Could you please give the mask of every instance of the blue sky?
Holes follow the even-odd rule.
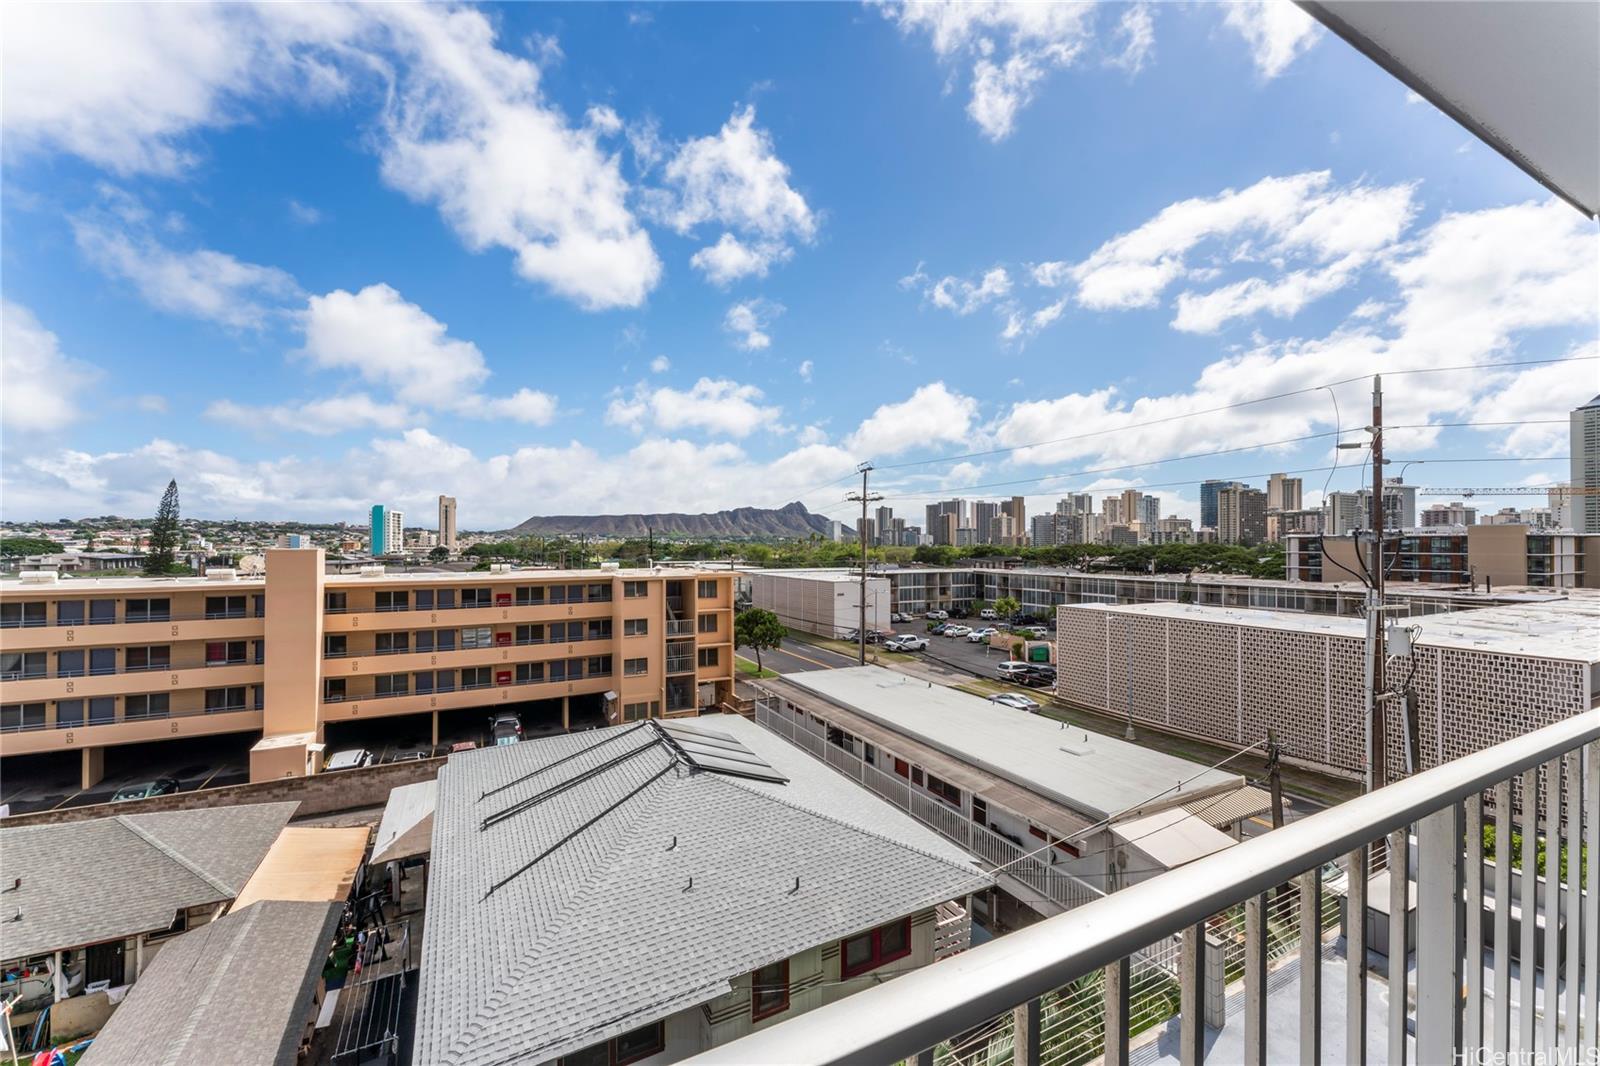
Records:
[[[1024,493],[1039,508],[1066,492],[1152,485],[1169,513],[1196,516],[1197,479],[1305,469],[1309,502],[1324,486],[1334,430],[1363,424],[1366,383],[1310,393],[1196,418],[1174,416],[1376,372],[1555,359],[1551,364],[1388,378],[1390,454],[1439,464],[1406,472],[1425,486],[1546,484],[1565,470],[1565,429],[1554,421],[1598,391],[1595,227],[1290,5],[522,5],[503,7],[22,6],[9,11],[4,60],[3,518],[150,512],[168,477],[178,477],[190,515],[356,521],[372,501],[396,505],[422,520],[441,491],[459,496],[463,527],[496,529],[532,514],[775,506],[796,498],[840,518],[854,463],[872,458],[890,505],[916,516],[930,497]],[[1155,459],[1257,445],[1262,449],[1148,465]],[[1334,473],[1332,489],[1356,487],[1354,466]]]

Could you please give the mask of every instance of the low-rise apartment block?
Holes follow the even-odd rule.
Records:
[[[612,722],[690,715],[732,699],[732,574],[694,569],[501,570],[463,573],[393,573],[371,566],[356,574],[328,575],[321,549],[270,550],[264,578],[214,570],[204,578],[69,579],[27,575],[0,586],[0,755],[8,759],[46,752],[81,750],[85,789],[101,778],[108,747],[214,734],[251,734],[264,741],[251,754],[252,780],[314,771],[330,726],[359,719],[407,715],[428,715],[436,743],[441,715],[538,708],[567,726],[575,713]]]
[[[1524,524],[1489,524],[1410,529],[1391,534],[1385,545],[1386,577],[1390,582],[1466,586],[1547,588],[1551,589],[1600,588],[1600,536],[1541,529]],[[1294,535],[1286,538],[1285,567],[1289,580],[1315,582],[1360,577],[1369,567],[1370,548],[1353,540]]]

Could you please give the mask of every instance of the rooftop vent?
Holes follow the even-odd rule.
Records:
[[[1078,738],[1073,738],[1069,735],[1066,741],[1058,749],[1065,753],[1077,756],[1085,756],[1092,753],[1093,749],[1087,732],[1082,732]]]
[[[236,569],[228,568],[208,568],[205,573],[206,579],[210,581],[232,581],[237,579],[238,573]]]
[[[59,574],[52,570],[30,570],[19,572],[19,579],[22,584],[38,585],[53,584],[57,582]]]

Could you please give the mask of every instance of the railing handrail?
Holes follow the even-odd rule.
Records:
[[[911,1057],[952,1035],[1056,989],[1310,870],[1586,743],[1600,741],[1600,713],[1586,712],[1430,769],[1071,910],[986,943],[932,967],[922,968],[696,1056],[695,1063],[826,1063],[889,1062]]]

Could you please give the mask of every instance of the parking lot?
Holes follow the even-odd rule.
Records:
[[[1008,652],[984,643],[971,643],[964,637],[948,637],[926,633],[926,620],[918,619],[910,623],[902,623],[893,627],[895,633],[926,636],[930,646],[925,652],[895,653],[879,650],[880,660],[891,660],[900,655],[917,657],[942,665],[951,671],[992,680],[1000,680],[995,667],[1009,658]],[[963,620],[961,624],[979,627],[989,623],[979,623],[975,620]]]
[[[113,746],[105,749],[105,777],[89,790],[80,790],[82,754],[77,750],[8,757],[0,767],[0,803],[9,804],[12,814],[107,802],[120,788],[167,777],[177,778],[180,791],[247,782],[249,774],[249,751],[257,736],[252,732]]]

